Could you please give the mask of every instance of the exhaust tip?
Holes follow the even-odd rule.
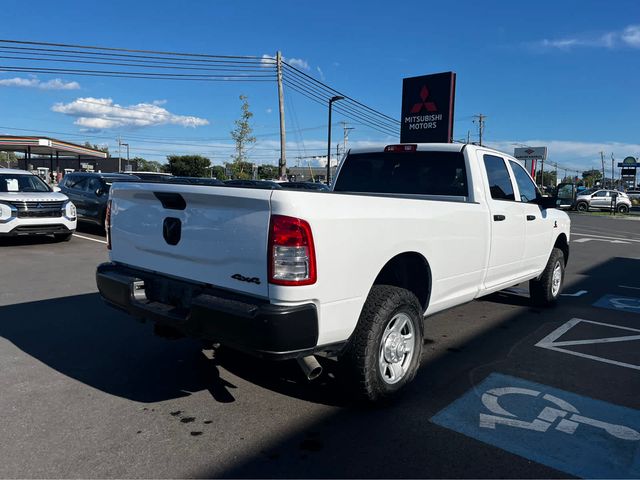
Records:
[[[311,381],[316,379],[321,376],[323,370],[322,367],[317,360],[314,355],[309,355],[309,356],[298,358],[297,361],[301,368],[307,380]]]

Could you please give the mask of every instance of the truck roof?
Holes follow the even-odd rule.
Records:
[[[485,146],[481,146],[473,144],[455,143],[409,143],[403,144],[399,142],[374,147],[356,148],[350,149],[348,153],[355,154],[378,152],[383,152],[388,145],[417,145],[417,151],[435,151],[456,152],[460,152],[465,148],[481,149],[491,151],[504,157],[504,156],[516,160],[513,156],[505,152],[501,151]]]

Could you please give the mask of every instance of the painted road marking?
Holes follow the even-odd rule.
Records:
[[[433,417],[431,422],[534,461],[576,476],[590,478],[640,478],[640,412],[635,410],[593,399],[514,377],[493,373],[485,380]]]
[[[617,295],[605,295],[592,305],[598,307],[631,312],[636,313],[640,313],[640,298],[629,297],[625,297]]]
[[[589,292],[586,290],[580,290],[572,294],[561,294],[561,296],[574,297],[579,297]]]
[[[84,236],[74,233],[73,236],[79,238],[96,242],[104,244],[107,244],[107,242],[103,240],[96,239]]]
[[[629,286],[625,285],[618,285],[618,287],[622,288],[631,289],[640,290],[640,287]]]
[[[580,238],[582,239],[572,240],[572,243],[583,243],[593,241],[599,241],[617,244],[629,244],[632,242],[620,240],[611,240],[596,238]]]
[[[570,320],[555,330],[538,342],[535,346],[546,349],[610,364],[628,368],[636,370],[640,370],[640,365],[637,365],[610,359],[605,357],[588,354],[571,350],[565,347],[583,345],[613,343],[621,342],[640,341],[640,329],[626,327],[576,318]],[[628,334],[619,336],[589,339],[564,341],[558,341],[562,336],[581,323],[607,327],[621,331]],[[628,332],[635,333],[629,336]]]
[[[612,240],[619,241],[621,240],[627,242],[635,242],[640,243],[640,240],[633,239],[622,237],[616,237],[597,235],[571,232],[572,237],[573,236],[579,236],[590,237],[595,239]],[[578,240],[573,240],[574,242]]]

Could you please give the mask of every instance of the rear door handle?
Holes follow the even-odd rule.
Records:
[[[493,217],[494,221],[504,221],[506,219],[505,215],[494,215]]]
[[[536,216],[534,215],[527,215],[526,217],[527,221],[532,221],[536,219]]]

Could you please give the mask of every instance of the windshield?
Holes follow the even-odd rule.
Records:
[[[400,194],[458,196],[467,196],[468,192],[465,162],[463,154],[459,152],[424,151],[414,152],[375,152],[349,155],[345,160],[335,184],[334,191]]]
[[[48,185],[37,176],[29,173],[21,174],[2,173],[0,176],[0,193],[15,193],[38,192],[50,192],[51,190]]]

